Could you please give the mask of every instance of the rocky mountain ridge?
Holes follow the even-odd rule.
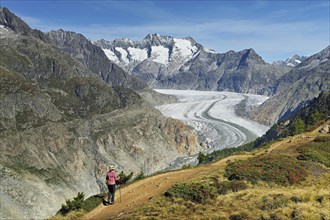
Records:
[[[141,41],[132,41],[126,38],[122,39],[117,39],[111,42],[103,40],[93,42],[102,48],[109,59],[116,63],[133,75],[144,81],[150,86],[154,88],[190,89],[205,90],[234,91],[232,92],[251,93],[269,95],[273,94],[273,86],[276,80],[289,71],[292,67],[273,64],[268,64],[252,49],[247,49],[239,52],[229,51],[226,53],[220,54],[208,49],[197,43],[190,37],[181,39],[155,34],[149,34]]]
[[[102,50],[98,47],[94,45],[85,37],[83,35],[68,31],[60,30],[56,31],[49,31],[46,35],[55,46],[66,52],[86,66],[89,69],[98,75],[106,82],[112,86],[121,86],[125,87],[130,88],[136,91],[141,90],[147,87],[145,83],[129,75],[117,65],[108,60]]]
[[[195,134],[179,121],[165,117],[131,89],[120,86],[111,86],[84,63],[67,52],[59,49],[53,45],[47,35],[43,35],[48,41],[35,36],[25,23],[7,9],[0,9],[0,51],[0,112],[0,146],[1,204],[0,211],[3,218],[30,218],[44,219],[54,214],[67,199],[82,191],[88,196],[105,190],[104,175],[109,164],[116,164],[119,170],[139,172],[142,168],[147,175],[167,167],[176,157],[198,153],[201,149]],[[16,29],[12,29],[9,21],[14,21]],[[84,46],[88,47],[88,41]]]
[[[323,50],[307,58],[295,68],[280,78],[276,83],[274,90],[275,95],[271,97],[257,109],[254,112],[253,118],[266,124],[272,124],[280,119],[284,119],[296,112],[304,106],[309,103],[309,101],[318,96],[322,91],[326,92],[330,91],[330,45]]]
[[[115,63],[109,60],[101,48],[95,45],[89,40],[81,34],[69,31],[65,31],[60,29],[61,30],[47,32],[46,35],[49,39],[52,45],[69,54],[73,58],[79,61],[89,69],[95,73],[95,75],[99,77],[110,85],[113,86],[121,86],[129,88],[139,93],[141,96],[154,105],[158,105],[164,103],[170,103],[176,101],[175,97],[170,96],[162,94],[160,94],[149,88],[147,84],[141,80],[140,80],[135,77],[130,75]]]
[[[133,71],[134,68],[142,62],[146,60],[152,61],[156,64],[163,64],[167,71],[163,73],[169,74],[179,68],[184,63],[193,57],[202,47],[202,46],[198,44],[191,38],[179,39],[168,36],[161,36],[158,34],[149,34],[141,41],[132,41],[126,38],[120,39],[116,39],[112,42],[101,40],[94,42],[94,44],[100,46],[104,51],[109,59],[121,66],[124,69],[129,72]]]

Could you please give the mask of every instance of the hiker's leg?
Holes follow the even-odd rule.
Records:
[[[111,191],[111,187],[112,186],[108,185],[108,198],[107,202],[110,203],[111,195],[112,194]]]
[[[111,203],[114,203],[115,195],[115,185],[111,185],[111,192],[112,196],[111,199]]]

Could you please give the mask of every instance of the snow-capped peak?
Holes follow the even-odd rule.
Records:
[[[185,39],[181,39],[173,38],[174,42],[174,44],[172,56],[178,55],[182,57],[186,57],[188,58],[193,56],[193,54],[199,49],[194,45],[192,45],[192,44],[189,40]]]
[[[299,65],[302,61],[306,59],[306,57],[297,55],[296,53],[295,55],[289,58],[285,61],[286,65],[295,67],[295,66]]]
[[[274,64],[280,65],[284,65],[292,67],[294,67],[298,65],[308,57],[304,56],[300,56],[296,54],[283,61],[275,61]]]
[[[141,41],[133,41],[127,38],[117,39],[111,41],[99,40],[94,43],[102,48],[109,59],[128,71],[132,70],[141,62],[145,60],[153,61],[153,62],[164,65],[169,69],[175,69],[180,67],[184,63],[195,56],[199,50],[203,48],[202,46],[198,44],[190,37],[184,38],[176,38],[168,36],[163,36],[159,34],[149,34]]]

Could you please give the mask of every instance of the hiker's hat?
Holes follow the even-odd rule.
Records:
[[[110,165],[109,169],[112,170],[116,169],[115,168],[115,166],[114,165]]]

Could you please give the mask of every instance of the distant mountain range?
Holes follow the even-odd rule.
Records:
[[[323,91],[329,91],[329,47],[322,51],[310,57],[295,55],[283,61],[278,61],[271,64],[266,63],[253,49],[246,49],[238,52],[230,51],[223,53],[217,53],[206,48],[189,37],[183,39],[179,39],[168,36],[161,36],[157,34],[149,34],[141,41],[132,41],[126,38],[110,41],[100,40],[93,43],[103,49],[108,58],[119,65],[132,75],[147,83],[151,88],[214,90],[267,95],[272,97],[253,113],[252,117],[260,122],[270,125],[283,117],[287,117],[298,110]]]
[[[100,46],[110,60],[116,63],[131,74],[144,81],[152,88],[188,89],[230,91],[244,93],[251,93],[269,95],[273,94],[273,87],[277,79],[291,70],[290,66],[274,64],[268,64],[252,49],[248,49],[238,52],[231,51],[220,54],[206,48],[189,37],[181,39],[168,36],[161,36],[157,34],[149,34],[141,41],[132,41],[126,38],[122,39],[117,39],[111,42],[103,40],[96,41],[94,44]]]

